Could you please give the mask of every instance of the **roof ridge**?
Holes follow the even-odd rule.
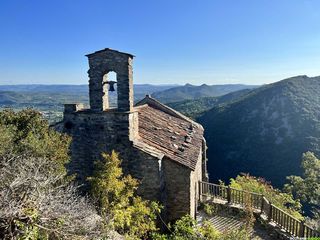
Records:
[[[177,111],[164,104],[153,98],[149,95],[146,95],[146,97],[137,103],[136,106],[139,107],[146,104],[150,106],[152,106],[170,115],[186,121],[191,123],[203,129],[202,125],[198,123],[184,115]]]
[[[92,53],[91,53],[84,55],[88,57],[94,55],[95,55],[95,54],[107,51],[115,52],[121,54],[127,55],[131,57],[136,57],[132,54],[116,50],[109,48],[105,48],[100,50],[99,50]]]

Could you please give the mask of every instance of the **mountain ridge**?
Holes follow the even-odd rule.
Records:
[[[245,95],[250,93],[253,89],[244,89],[228,93],[224,95],[216,97],[201,97],[203,98],[185,100],[177,102],[167,103],[168,106],[171,107],[185,115],[194,119],[200,116],[205,112],[218,105],[225,104],[230,102],[235,101],[241,97],[245,96]]]
[[[164,103],[175,102],[186,100],[194,99],[202,97],[215,97],[220,96],[236,91],[244,89],[250,89],[259,87],[256,85],[234,84],[212,85],[203,84],[198,86],[189,84],[185,84],[184,86],[179,86],[175,87],[159,92],[154,92],[151,96]]]
[[[320,151],[320,95],[320,77],[308,77],[303,75],[290,78],[255,89],[236,101],[225,105],[216,107],[204,113],[198,120],[205,128],[205,136],[208,144],[209,172],[217,173],[213,180],[221,179],[226,180],[242,172],[248,172],[254,175],[265,177],[277,186],[281,186],[285,180],[285,176],[294,174],[298,176],[301,172],[300,161],[302,153],[308,151],[313,151],[318,155]]]

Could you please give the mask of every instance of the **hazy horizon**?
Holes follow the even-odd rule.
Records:
[[[210,86],[211,85],[248,85],[248,86],[252,85],[256,85],[256,84],[248,84],[238,83],[214,84],[207,84],[205,83],[197,85],[198,84],[183,83],[185,84],[167,83],[169,84],[163,83],[165,84],[159,83],[159,84],[141,83],[134,83],[134,85],[145,85],[164,86],[184,86],[189,84],[190,85],[197,86],[206,85]],[[45,83],[31,83],[27,84],[23,83],[19,84],[2,84],[1,82],[0,86],[20,86],[27,85],[27,86],[31,85],[35,85],[54,86],[58,86],[56,85],[66,86],[70,85],[71,86],[90,86],[87,84],[77,84],[59,83],[55,84]],[[259,85],[257,85],[257,86],[261,86]],[[264,84],[260,84],[262,85]]]
[[[306,76],[310,78],[316,77],[320,77],[320,75],[318,76],[311,76],[305,74],[301,75],[290,76],[286,78],[280,79],[266,83],[256,84],[244,83],[240,82],[230,83],[229,82],[223,83],[212,83],[214,84],[206,83],[199,83],[199,84],[187,82],[183,83],[141,83],[134,81],[134,85],[145,85],[164,86],[184,86],[188,84],[195,86],[207,85],[211,86],[212,85],[245,85],[252,86],[256,85],[257,86],[261,86],[267,84],[269,84],[288,79],[294,77],[302,76]],[[78,86],[85,85],[89,86],[88,83],[78,83],[80,84],[74,83],[9,83],[1,83],[0,81],[0,86],[4,86],[25,85],[43,85],[47,86],[54,85],[66,85]]]

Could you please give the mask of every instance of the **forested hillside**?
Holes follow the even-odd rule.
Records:
[[[215,181],[219,179],[227,180],[241,172],[247,172],[253,175],[262,176],[277,186],[282,186],[286,176],[302,174],[300,166],[302,153],[312,151],[319,155],[320,149],[320,77],[310,78],[306,76],[298,76],[264,86],[255,90],[234,102],[213,108],[202,115],[198,119],[205,129],[205,135],[208,145],[209,171],[211,180]]]
[[[167,105],[184,114],[185,115],[194,119],[198,117],[204,113],[206,111],[211,109],[212,108],[221,104],[225,104],[239,99],[239,98],[244,96],[252,91],[252,89],[244,89],[238,91],[232,92],[222,96],[216,97],[205,97],[191,100],[187,100],[178,102],[167,103]]]
[[[183,86],[174,87],[160,92],[156,92],[152,94],[152,98],[153,97],[160,101],[164,103],[178,102],[179,101],[195,99],[206,97],[215,97],[220,96],[236,91],[244,89],[251,89],[259,86],[253,85],[235,84],[213,85],[209,85],[203,84],[199,86],[191,85],[192,84],[187,84]]]

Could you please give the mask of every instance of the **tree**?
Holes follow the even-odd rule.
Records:
[[[79,195],[77,191],[77,186],[67,180],[65,165],[69,160],[68,151],[70,138],[51,129],[46,121],[42,119],[41,114],[33,110],[25,110],[18,112],[7,110],[0,112],[0,228],[0,239],[95,239],[104,233],[101,227],[101,218],[97,213],[94,207],[87,198]]]
[[[66,170],[65,165],[70,161],[69,152],[69,146],[71,138],[65,134],[61,134],[50,128],[47,121],[43,118],[39,112],[31,109],[26,109],[15,113],[13,110],[5,110],[0,112],[0,129],[5,133],[0,138],[1,143],[0,154],[7,154],[9,153],[18,155],[21,154],[25,154],[32,155],[34,157],[45,157],[53,163],[49,166],[50,170],[58,174],[66,174]]]
[[[112,151],[111,155],[104,153],[102,155],[102,160],[96,161],[95,166],[95,170],[93,176],[88,178],[88,180],[91,184],[91,192],[93,197],[98,203],[100,213],[104,218],[109,226],[118,231],[119,233],[124,234],[129,238],[136,239],[145,239],[151,231],[157,231],[156,224],[156,220],[157,216],[160,212],[160,208],[157,203],[143,200],[135,194],[138,186],[138,181],[129,175],[125,176],[124,175],[120,166],[121,162],[116,152]]]
[[[306,205],[311,206],[313,213],[313,218],[317,220],[318,229],[320,226],[320,167],[320,159],[317,158],[313,152],[307,152],[302,155],[302,161],[301,165],[303,172],[302,176],[288,176],[287,179],[289,183],[285,185],[285,190],[291,193],[302,201]]]

